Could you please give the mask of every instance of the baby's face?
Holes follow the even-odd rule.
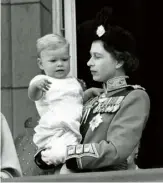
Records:
[[[65,78],[68,74],[70,70],[70,62],[69,47],[67,46],[60,48],[56,50],[48,49],[42,51],[40,55],[40,59],[38,64],[39,64],[40,69],[44,70],[45,74],[51,77],[61,79]]]

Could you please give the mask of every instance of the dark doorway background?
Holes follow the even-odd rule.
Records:
[[[162,68],[163,66],[162,61],[163,63],[163,20],[162,22],[163,12],[161,2],[157,0],[153,1],[137,0],[88,0],[90,1],[82,0],[76,0],[76,13],[77,29],[84,23],[88,23],[85,28],[80,30],[82,32],[83,31],[87,32],[87,28],[90,29],[89,24],[96,14],[101,8],[105,6],[109,6],[113,8],[113,16],[115,16],[118,21],[119,25],[129,30],[133,34],[136,39],[138,47],[138,54],[140,62],[139,68],[132,76],[132,80],[130,80],[130,83],[139,84],[146,88],[146,90],[149,95],[151,102],[151,107],[150,116],[146,127],[143,133],[141,141],[141,146],[138,157],[138,164],[140,168],[154,168],[163,167],[163,98],[163,94],[162,89],[163,81],[162,76],[163,72]],[[90,43],[85,39],[77,32],[77,45],[78,67],[78,77],[84,80],[88,87],[95,86],[100,86],[99,84],[92,81],[92,77],[86,64],[89,58]]]

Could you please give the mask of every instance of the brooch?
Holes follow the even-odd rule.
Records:
[[[101,26],[98,26],[96,33],[98,36],[99,37],[103,36],[104,32],[105,34],[105,29],[103,25],[99,25]]]

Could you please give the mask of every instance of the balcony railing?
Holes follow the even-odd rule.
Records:
[[[129,181],[134,182],[141,182],[139,181],[147,182],[152,181],[150,182],[160,181],[158,182],[163,182],[163,168],[159,168],[161,169],[147,169],[143,170],[141,169],[137,170],[117,171],[104,172],[84,173],[78,173],[62,175],[52,175],[40,176],[22,177],[10,179],[3,180],[3,182],[125,182]]]

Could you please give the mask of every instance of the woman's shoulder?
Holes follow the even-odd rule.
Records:
[[[128,89],[131,89],[131,92],[128,94],[136,96],[141,96],[148,97],[148,94],[145,88],[139,85],[130,85],[129,84]]]
[[[114,90],[112,95],[109,94],[109,92],[107,97],[109,98],[112,97],[113,99],[113,97],[115,98],[120,97],[122,98],[123,96],[123,99],[128,98],[149,98],[148,93],[147,93],[145,88],[144,88],[139,85],[128,85],[126,86],[121,88],[115,91]]]
[[[131,89],[131,90],[126,97],[126,100],[133,100],[146,101],[148,104],[150,101],[150,99],[148,94],[145,88],[142,87],[138,85],[130,85],[129,89]]]

